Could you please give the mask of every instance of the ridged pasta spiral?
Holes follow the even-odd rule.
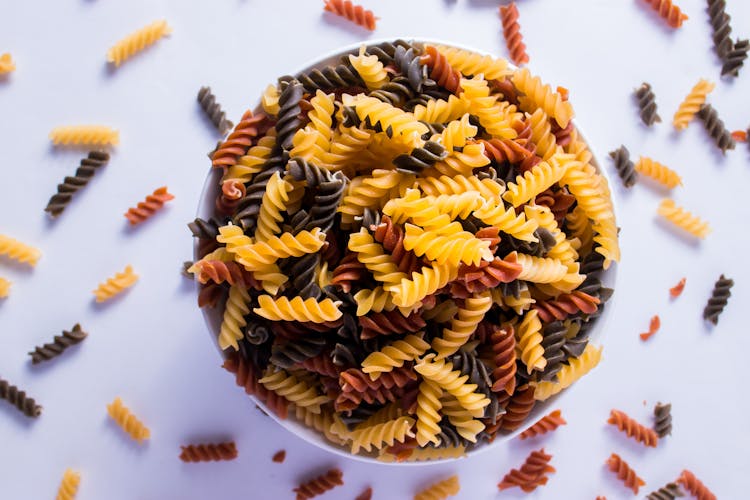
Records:
[[[390,289],[393,296],[393,303],[400,307],[412,307],[427,296],[444,287],[458,276],[456,268],[446,264],[441,265],[435,264],[432,266],[423,268],[421,272],[413,272],[410,280],[402,280],[399,285]]]
[[[415,106],[413,113],[416,119],[429,123],[446,123],[459,118],[465,114],[469,108],[469,101],[462,96],[459,98],[451,94],[447,100],[439,99],[431,100],[426,103]]]
[[[425,379],[419,384],[419,392],[417,397],[416,422],[416,435],[417,443],[422,447],[426,446],[430,442],[437,446],[441,443],[437,436],[440,431],[439,423],[442,417],[440,413],[442,405],[440,398],[443,392],[439,385],[429,380]]]
[[[456,474],[446,479],[437,482],[420,491],[414,496],[414,500],[442,500],[458,494],[460,490],[460,483],[459,478]]]
[[[688,470],[683,470],[677,480],[688,492],[699,500],[716,500],[716,495],[711,492],[708,487],[695,476],[695,474]]]
[[[49,135],[52,142],[55,146],[81,146],[85,145],[98,146],[114,146],[119,144],[119,132],[107,126],[97,125],[77,125],[73,126],[62,126],[54,128]]]
[[[268,131],[270,124],[265,114],[261,113],[254,115],[251,110],[247,110],[240,119],[240,121],[225,140],[219,144],[216,150],[210,155],[213,168],[228,168],[234,166],[243,155],[250,154],[249,150],[253,145],[257,137]]]
[[[685,129],[696,114],[701,108],[705,102],[708,94],[715,88],[715,84],[705,79],[700,79],[694,86],[679,106],[673,118],[673,125],[677,130],[681,130]]]
[[[286,210],[286,205],[289,200],[289,193],[292,188],[291,184],[281,178],[280,174],[277,171],[269,180],[260,206],[255,233],[256,240],[263,241],[268,240],[280,231],[278,223],[283,220],[282,211]]]
[[[672,427],[671,404],[663,404],[659,402],[654,406],[654,430],[659,437],[659,438],[663,438],[668,435],[671,435]]]
[[[544,161],[550,160],[554,154],[558,153],[559,149],[555,135],[553,134],[549,118],[540,107],[528,116],[528,123],[531,128],[531,141],[536,145],[536,155],[540,157]]]
[[[337,15],[343,17],[364,28],[371,31],[375,31],[377,18],[372,11],[365,9],[361,6],[354,4],[349,0],[325,0],[325,5],[324,9]]]
[[[555,468],[548,464],[553,456],[545,453],[544,448],[533,451],[529,454],[519,469],[513,469],[508,473],[504,477],[498,485],[500,491],[513,487],[518,487],[523,491],[528,493],[533,491],[539,486],[544,485],[548,482],[547,474],[556,472]]]
[[[592,369],[597,366],[601,358],[602,348],[588,344],[580,357],[570,359],[568,365],[564,365],[558,373],[558,380],[554,382],[548,381],[543,381],[536,384],[534,395],[535,399],[543,401],[565,389],[586,374]]]
[[[278,236],[272,236],[266,240],[254,242],[251,238],[247,237],[239,226],[227,225],[219,228],[219,235],[216,240],[226,244],[227,251],[235,256],[236,261],[250,271],[260,270],[275,262],[279,259],[283,259],[291,257],[299,257],[319,251],[325,242],[325,233],[316,228],[311,231],[302,230],[294,236],[290,233],[284,233]]]
[[[383,64],[376,55],[367,55],[363,45],[356,56],[352,54],[349,55],[349,61],[370,90],[377,90],[384,86],[388,81],[388,75],[384,68]]]
[[[99,303],[113,298],[135,284],[138,280],[138,276],[133,270],[132,266],[127,265],[123,271],[115,274],[114,276],[99,284],[96,290],[93,291],[97,302]]]
[[[637,495],[641,486],[645,485],[645,482],[636,473],[619,455],[612,453],[610,457],[607,459],[606,463],[610,471],[614,472],[624,485],[633,491],[633,493]]]
[[[86,186],[99,168],[106,165],[109,160],[109,154],[101,151],[91,151],[86,158],[82,159],[79,166],[73,176],[65,176],[63,183],[57,185],[57,193],[51,197],[45,209],[52,217],[57,217],[62,213],[71,201],[74,194]]]
[[[10,53],[3,53],[0,57],[0,75],[8,74],[16,70],[16,66],[14,62]]]
[[[219,345],[222,350],[231,347],[236,350],[239,348],[238,341],[244,337],[243,328],[247,325],[245,317],[250,311],[249,305],[250,301],[250,297],[247,290],[243,284],[238,283],[230,287],[228,298],[226,304],[218,338]]]
[[[460,81],[461,75],[457,70],[452,67],[445,56],[437,50],[437,48],[431,45],[424,46],[424,54],[421,60],[430,70],[430,77],[443,87],[453,94],[458,94],[460,90]]]
[[[345,93],[342,97],[344,106],[353,106],[361,121],[368,119],[374,126],[379,124],[384,130],[391,130],[394,138],[402,141],[406,144],[416,146],[420,137],[428,132],[428,128],[416,119],[414,115],[372,97],[363,96],[353,97]]]
[[[673,28],[677,28],[681,27],[684,21],[688,19],[688,16],[681,11],[679,7],[673,4],[672,0],[645,0],[658,14],[662,18]]]
[[[158,20],[130,34],[113,45],[107,52],[107,61],[118,66],[139,52],[152,45],[161,38],[171,33],[171,29],[167,24],[166,20]]]
[[[25,263],[35,267],[41,256],[41,251],[33,246],[26,244],[5,235],[0,234],[0,255],[5,256],[20,263]]]
[[[557,429],[558,427],[567,423],[561,415],[561,410],[555,410],[546,415],[519,435],[519,439],[523,440],[551,432]]]
[[[6,298],[10,294],[10,290],[12,283],[8,280],[2,277],[0,277],[0,298]]]
[[[131,225],[138,225],[154,215],[158,211],[162,209],[165,203],[175,198],[171,193],[169,193],[165,185],[156,189],[153,193],[146,196],[145,200],[138,203],[136,207],[132,207],[124,214]]]
[[[351,436],[352,441],[351,446],[351,453],[357,453],[361,448],[369,452],[374,448],[379,449],[386,445],[392,446],[396,441],[403,442],[408,438],[414,437],[412,430],[415,422],[413,418],[407,416],[403,416],[391,421],[352,431]]]
[[[520,254],[515,251],[512,255],[516,257],[517,262],[523,267],[518,279],[538,283],[553,283],[564,278],[568,272],[568,268],[563,263],[556,259],[536,257],[525,254]]]
[[[275,299],[269,295],[262,295],[258,297],[259,307],[255,308],[254,312],[259,315],[273,321],[295,321],[321,323],[328,321],[333,321],[341,317],[342,313],[338,308],[340,302],[329,299],[325,299],[319,302],[312,298],[304,300],[300,297],[295,297],[291,300],[286,297],[280,297]]]
[[[453,267],[457,267],[461,263],[478,265],[482,260],[492,260],[492,254],[489,250],[489,242],[477,239],[473,234],[463,231],[447,235],[441,234],[441,229],[431,229],[425,230],[417,226],[406,224],[405,229],[404,248],[409,251],[413,251],[417,256],[424,256],[440,265],[446,264]]]
[[[491,377],[493,383],[491,387],[492,391],[498,393],[503,391],[509,396],[514,393],[516,385],[516,342],[514,329],[512,325],[506,325],[492,332],[490,339],[495,367],[492,372]]]
[[[444,393],[442,401],[442,414],[447,417],[448,421],[458,435],[456,439],[448,439],[445,428],[441,428],[442,431],[438,437],[443,445],[454,444],[458,444],[463,440],[473,443],[477,442],[479,434],[485,430],[485,424],[478,419],[474,418],[470,412],[463,408],[458,400],[451,395]],[[492,410],[488,408],[487,413],[489,414]]]
[[[64,473],[56,496],[56,500],[74,500],[76,496],[81,478],[81,474],[70,469],[66,469]]]
[[[483,74],[486,80],[500,80],[512,73],[506,60],[502,58],[497,58],[458,48],[439,45],[436,45],[437,50],[446,57],[450,65],[458,70],[465,75],[474,75]]]
[[[728,53],[731,51],[733,44],[731,37],[731,33],[732,29],[730,24],[731,18],[726,12],[726,0],[708,0],[708,8],[709,20],[712,30],[712,37],[714,44],[714,48],[718,57],[721,61],[725,61]]]
[[[735,149],[736,144],[729,130],[727,130],[723,122],[719,117],[717,112],[711,104],[706,103],[702,105],[697,115],[703,122],[706,130],[709,135],[714,141],[717,147],[725,154],[727,150]]]
[[[316,414],[321,413],[321,406],[330,400],[327,396],[319,394],[314,386],[312,387],[303,380],[298,379],[294,376],[281,369],[274,370],[270,367],[259,380],[260,384],[282,396],[297,406],[305,408],[309,411]]]
[[[684,496],[684,495],[679,485],[675,482],[671,482],[650,493],[646,496],[646,500],[674,500],[675,498]]]
[[[348,248],[353,252],[357,252],[357,259],[366,266],[368,270],[372,273],[375,280],[383,284],[384,289],[388,290],[392,286],[397,286],[403,280],[408,278],[406,274],[400,271],[391,256],[386,254],[381,244],[375,242],[371,234],[366,229],[362,228],[359,233],[354,233],[349,236]]]
[[[184,462],[193,462],[224,461],[233,460],[239,455],[234,441],[227,442],[194,444],[181,446],[181,452],[179,458]]]
[[[703,311],[703,318],[709,321],[715,325],[718,323],[718,319],[728,302],[732,292],[730,291],[734,284],[734,280],[726,278],[723,273],[715,283],[712,293]]]
[[[655,100],[655,95],[650,84],[645,82],[635,90],[634,94],[638,104],[640,118],[645,125],[650,126],[657,122],[661,122],[661,119],[657,112],[657,108]]]
[[[737,77],[739,73],[740,68],[742,68],[750,50],[750,40],[746,39],[742,39],[736,41],[727,55],[721,70],[721,76],[730,76]]]
[[[40,417],[42,410],[42,406],[38,405],[34,399],[26,395],[25,391],[19,390],[17,386],[11,384],[0,376],[0,399],[3,399],[15,407],[26,416],[32,418]]]
[[[499,10],[503,28],[503,32],[511,59],[516,65],[520,65],[529,62],[529,57],[526,51],[526,47],[523,41],[523,37],[520,30],[520,26],[518,21],[519,15],[515,1],[509,4],[500,6]]]
[[[493,199],[497,200],[504,191],[504,186],[489,178],[479,180],[476,176],[457,176],[451,177],[446,175],[438,177],[420,178],[415,181],[416,185],[427,195],[432,196],[460,194],[468,192],[477,192],[484,198]]]
[[[70,346],[80,343],[87,337],[87,333],[82,330],[80,324],[75,324],[70,331],[63,331],[62,335],[55,336],[52,343],[47,343],[41,346],[37,346],[34,350],[28,353],[32,359],[32,364],[37,364],[54,358],[60,355]]]
[[[480,418],[484,416],[484,410],[491,401],[483,394],[476,391],[478,385],[467,383],[469,377],[466,375],[462,375],[460,371],[454,370],[452,364],[445,359],[437,360],[435,354],[432,353],[425,356],[420,362],[415,365],[414,369],[426,379],[433,381],[457,399],[463,408],[469,412],[475,418]]]
[[[197,96],[197,100],[205,113],[216,128],[223,136],[225,134],[234,126],[233,123],[226,118],[226,114],[221,107],[221,106],[217,101],[209,86],[204,86],[199,89]]]
[[[512,182],[507,185],[507,190],[503,195],[503,199],[510,203],[515,207],[527,202],[536,196],[550,188],[552,185],[561,180],[568,166],[568,161],[564,159],[559,160],[554,155],[549,162],[541,162],[528,171],[522,176],[517,176],[514,183]]]
[[[614,425],[628,436],[650,447],[656,447],[658,440],[658,436],[654,430],[644,426],[636,421],[620,410],[612,409],[607,423]]]
[[[515,72],[512,77],[512,81],[515,86],[524,96],[519,98],[521,108],[527,111],[532,112],[539,108],[543,109],[546,114],[556,120],[560,127],[565,128],[574,115],[573,109],[569,101],[563,100],[561,95],[552,91],[548,84],[543,84],[539,77],[532,76],[530,72],[527,68],[522,68]]]
[[[293,490],[296,494],[296,500],[307,500],[332,489],[337,486],[343,485],[343,472],[339,469],[330,469],[324,474],[301,484]]]
[[[429,349],[430,345],[426,342],[417,334],[409,334],[401,340],[397,340],[378,351],[373,352],[366,357],[362,363],[362,371],[370,375],[373,380],[377,380],[382,373],[391,371],[395,368],[403,366],[405,362],[414,360],[425,353]]]
[[[698,217],[693,215],[689,212],[680,207],[671,199],[665,199],[660,204],[658,208],[658,214],[676,226],[701,239],[705,238],[711,230],[709,224]]]
[[[539,314],[540,319],[545,322],[562,321],[571,315],[579,312],[585,314],[591,314],[595,312],[600,302],[598,298],[578,290],[572,292],[560,294],[556,299],[551,299],[538,301],[532,306]]]
[[[523,212],[517,214],[512,206],[506,209],[502,202],[498,200],[497,204],[488,203],[479,209],[472,214],[486,224],[496,227],[501,231],[519,240],[531,242],[537,242],[538,240],[534,233],[538,227],[536,220],[527,220]]]
[[[114,401],[107,405],[107,410],[110,417],[133,439],[140,443],[144,440],[150,438],[150,430],[134,415],[130,411],[122,402],[122,400],[117,396]]]
[[[634,167],[635,171],[652,179],[670,189],[682,185],[682,180],[678,173],[666,166],[648,157],[640,157]]]
[[[516,329],[516,343],[520,359],[523,361],[529,374],[534,370],[544,370],[548,361],[544,358],[544,347],[542,347],[542,342],[543,338],[541,333],[542,325],[536,310],[530,310],[524,316],[521,322]]]
[[[469,339],[474,333],[479,323],[483,320],[485,315],[492,305],[492,298],[489,291],[485,291],[464,300],[464,304],[458,308],[456,315],[452,318],[450,327],[443,329],[442,336],[433,338],[432,347],[437,354],[436,360],[445,358],[453,354],[461,348]]]
[[[507,139],[514,139],[518,134],[512,126],[516,112],[516,107],[504,101],[499,101],[497,96],[491,94],[487,81],[477,74],[473,78],[461,78],[460,85],[462,92],[461,97],[469,100],[469,111],[478,117],[480,123],[492,136]]]

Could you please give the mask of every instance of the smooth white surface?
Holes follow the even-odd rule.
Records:
[[[321,2],[269,2],[226,0],[208,3],[165,1],[102,2],[67,0],[63,2],[13,2],[0,17],[0,52],[11,51],[19,69],[0,84],[0,232],[40,246],[45,255],[33,271],[0,261],[0,274],[14,281],[11,297],[0,304],[0,374],[30,393],[45,407],[41,418],[30,422],[6,404],[0,404],[0,499],[51,498],[66,466],[83,472],[79,498],[141,499],[290,498],[297,482],[335,465],[343,468],[346,485],[321,498],[352,498],[370,483],[377,498],[407,498],[423,486],[452,473],[460,473],[463,499],[521,498],[521,491],[496,492],[495,483],[533,449],[545,446],[558,472],[529,498],[630,498],[630,494],[602,465],[611,451],[621,454],[647,482],[643,494],[675,478],[683,466],[691,469],[722,498],[738,498],[744,487],[749,432],[743,422],[750,409],[744,384],[745,353],[750,346],[740,314],[748,299],[749,269],[742,258],[750,209],[743,199],[750,176],[747,143],[722,158],[697,122],[678,135],[669,124],[677,104],[700,76],[719,82],[710,99],[730,129],[746,128],[750,119],[749,68],[735,81],[720,81],[703,2],[680,2],[691,19],[678,31],[667,29],[641,2],[525,0],[518,5],[532,69],[550,83],[569,87],[578,120],[605,168],[611,168],[605,153],[624,143],[635,157],[646,154],[679,170],[686,185],[672,193],[677,201],[710,221],[714,230],[706,241],[694,244],[656,222],[655,210],[664,192],[641,183],[627,193],[615,182],[623,256],[603,362],[561,405],[569,425],[545,439],[515,443],[454,464],[402,469],[344,460],[303,442],[261,415],[221,368],[196,305],[191,283],[179,275],[181,262],[191,257],[191,240],[184,224],[192,219],[216,135],[194,102],[198,87],[208,83],[235,121],[274,78],[336,47],[370,37],[418,37],[447,39],[505,55],[495,1],[366,2],[381,18],[373,35],[322,13]],[[109,163],[54,224],[42,210],[56,185],[78,165],[82,151],[53,151],[46,136],[53,126],[98,122],[120,128],[122,141]],[[627,439],[605,424],[610,407],[620,408],[646,424],[656,400],[673,402],[675,431],[654,450]],[[175,30],[172,36],[113,72],[105,67],[106,48],[132,30],[164,16]],[[241,453],[236,462],[192,465],[177,461],[180,443],[234,437]],[[91,337],[51,363],[32,368],[26,352],[77,322],[81,322]],[[152,428],[152,440],[139,448],[108,420],[104,406],[117,395]],[[132,231],[121,213],[163,183],[177,196],[165,211]],[[92,288],[130,262],[142,278],[130,292],[102,308],[93,304]],[[736,280],[732,298],[716,329],[707,327],[700,315],[714,281],[722,271]],[[653,85],[663,122],[650,130],[640,124],[631,93],[644,79]],[[729,1],[735,36],[750,36],[750,5]],[[637,339],[653,313],[661,314],[663,329],[646,344]],[[666,290],[685,275],[689,281],[682,297],[671,303]],[[288,450],[285,464],[273,464],[269,458],[278,449]]]

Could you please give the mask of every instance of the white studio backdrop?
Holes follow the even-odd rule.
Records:
[[[262,415],[222,368],[196,304],[193,284],[180,275],[181,262],[192,257],[192,240],[185,224],[193,218],[209,164],[206,155],[219,138],[194,101],[199,87],[209,84],[233,121],[255,103],[266,84],[338,47],[370,38],[440,38],[505,56],[496,1],[366,1],[381,19],[372,34],[322,12],[322,1],[103,1],[6,2],[0,20],[0,52],[11,52],[19,69],[0,84],[0,232],[38,246],[45,253],[35,270],[1,261],[0,274],[14,281],[11,296],[0,304],[0,375],[24,389],[45,407],[41,418],[31,422],[7,404],[0,404],[0,500],[52,498],[67,466],[83,473],[78,499],[290,498],[297,483],[333,466],[343,469],[345,484],[322,498],[352,498],[371,484],[377,498],[408,498],[427,484],[454,473],[461,475],[461,499],[526,498],[520,491],[497,492],[496,483],[532,450],[545,447],[557,472],[528,498],[625,498],[631,494],[603,465],[610,452],[618,452],[648,482],[642,493],[657,489],[689,467],[722,498],[739,498],[750,462],[745,449],[750,436],[741,419],[750,412],[743,379],[749,343],[741,316],[749,295],[750,269],[746,264],[748,206],[745,191],[750,179],[750,151],[745,143],[722,157],[697,121],[679,135],[671,128],[671,116],[684,95],[701,76],[719,83],[709,98],[731,130],[750,125],[750,67],[734,80],[719,79],[720,67],[713,52],[704,1],[679,1],[690,18],[679,31],[668,28],[639,0],[525,0],[518,3],[532,71],[551,84],[568,87],[580,126],[613,183],[623,256],[601,363],[560,405],[568,425],[540,440],[510,443],[455,463],[405,468],[346,460],[307,444]],[[697,244],[656,221],[656,207],[665,193],[644,183],[624,191],[606,154],[621,144],[673,167],[685,181],[671,196],[712,223],[713,233]],[[55,125],[100,123],[120,129],[121,141],[110,161],[55,223],[42,210],[59,182],[74,171],[84,151],[53,150],[47,136]],[[673,403],[674,432],[655,449],[646,448],[606,425],[610,408],[618,408],[647,424],[656,401]],[[105,64],[106,48],[129,32],[159,18],[168,19],[174,34],[112,72]],[[184,464],[177,459],[181,443],[234,438],[241,454],[233,463]],[[31,367],[27,352],[78,321],[91,337],[47,366]],[[132,442],[107,418],[105,406],[118,395],[152,429],[152,439],[141,447]],[[143,227],[129,228],[122,212],[164,184],[177,198]],[[135,288],[109,304],[95,306],[91,290],[130,262],[141,277]],[[720,272],[736,279],[732,298],[717,327],[709,328],[700,315]],[[663,122],[650,129],[640,124],[632,92],[643,80],[652,83]],[[728,1],[735,36],[750,37],[750,3]],[[637,337],[654,314],[661,314],[662,330],[646,344]],[[666,290],[686,275],[684,295],[671,303]],[[288,452],[284,464],[271,463],[271,455],[282,448]]]

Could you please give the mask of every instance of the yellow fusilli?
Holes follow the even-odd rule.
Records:
[[[269,157],[276,142],[276,135],[275,130],[270,130],[267,135],[258,140],[257,144],[251,147],[246,154],[240,157],[235,165],[230,167],[222,178],[223,181],[232,180],[236,180],[247,183],[251,181],[254,175],[261,171],[263,166]]]
[[[76,126],[63,126],[54,128],[50,133],[49,137],[55,146],[64,146],[71,145],[76,146],[80,145],[91,146],[98,146],[119,145],[119,132],[110,127],[98,125],[78,125]]]
[[[562,99],[562,97],[559,93],[553,92],[548,84],[543,84],[540,78],[531,75],[530,71],[526,68],[516,70],[512,77],[512,82],[519,91],[524,94],[519,100],[522,109],[526,111],[533,112],[540,107],[547,115],[556,120],[560,127],[565,128],[573,117],[574,113],[570,102]]]
[[[554,259],[533,256],[521,253],[514,252],[511,254],[515,256],[522,269],[517,279],[537,283],[552,283],[563,279],[568,272],[567,266],[558,260]]]
[[[536,196],[549,188],[563,177],[571,159],[571,155],[556,155],[551,158],[548,163],[544,161],[536,165],[530,170],[521,175],[517,176],[515,182],[508,183],[507,189],[502,198],[516,207],[527,202]]]
[[[567,388],[586,374],[592,369],[597,366],[601,358],[602,347],[597,347],[589,343],[580,357],[576,358],[570,358],[569,364],[563,365],[562,369],[558,372],[556,381],[545,381],[534,383],[535,387],[534,397],[538,400],[545,400],[554,395]]]
[[[440,444],[440,440],[437,435],[440,433],[440,428],[439,423],[442,418],[441,411],[442,404],[440,398],[443,393],[442,389],[439,385],[432,381],[426,379],[421,381],[417,397],[416,418],[416,436],[417,442],[420,447],[424,447],[431,442],[436,446]]]
[[[485,199],[498,201],[505,190],[505,186],[491,179],[487,178],[481,180],[475,176],[448,176],[444,175],[439,177],[418,178],[415,182],[417,187],[422,190],[425,195],[433,196],[459,194],[470,192],[477,192]]]
[[[457,278],[458,272],[456,267],[446,264],[440,265],[436,263],[429,267],[423,267],[421,273],[413,272],[411,280],[404,280],[397,286],[392,288],[393,297],[393,301],[397,306],[406,307],[412,307],[427,296],[444,287],[451,281]]]
[[[543,338],[541,333],[542,325],[536,310],[530,310],[524,316],[521,322],[516,329],[517,350],[519,351],[520,357],[526,366],[529,375],[534,369],[543,371],[548,362],[544,357],[544,347],[541,345]]]
[[[433,353],[427,355],[418,363],[413,368],[426,379],[431,380],[437,384],[456,398],[464,409],[468,411],[474,418],[480,418],[484,416],[484,409],[491,401],[480,392],[474,392],[478,389],[476,384],[467,383],[468,379],[468,375],[462,375],[459,370],[453,370],[453,365],[444,359],[440,360],[435,359],[436,355]]]
[[[708,94],[715,88],[715,84],[705,79],[700,79],[696,85],[691,90],[679,106],[673,118],[673,125],[677,130],[681,130],[685,129],[698,111],[705,102]]]
[[[682,179],[675,171],[666,166],[647,157],[640,157],[635,166],[635,170],[639,173],[651,178],[668,188],[674,188],[682,185]]]
[[[443,500],[450,496],[453,496],[458,494],[460,490],[460,484],[458,476],[454,475],[444,480],[437,482],[422,490],[414,496],[414,500]]]
[[[360,120],[369,119],[373,125],[379,124],[385,130],[391,128],[394,139],[402,141],[410,145],[417,145],[421,140],[421,136],[429,131],[427,126],[419,122],[412,113],[406,112],[376,98],[361,95],[354,97],[347,94],[342,94],[342,101],[345,106],[353,106]]]
[[[522,241],[537,242],[538,238],[534,235],[534,231],[538,228],[538,223],[534,220],[527,220],[524,213],[516,213],[513,207],[505,208],[502,200],[498,200],[496,204],[487,203],[472,214],[486,224],[496,227],[511,236]]]
[[[314,387],[309,386],[305,381],[299,380],[294,376],[281,369],[275,369],[269,366],[263,377],[259,379],[259,383],[268,389],[287,399],[298,407],[304,408],[314,414],[320,414],[322,405],[330,400],[327,396],[319,394]]]
[[[244,284],[238,283],[231,286],[226,304],[218,338],[219,345],[222,350],[231,347],[236,350],[238,349],[238,341],[243,338],[244,334],[242,328],[246,326],[246,321],[245,317],[250,311],[249,307],[250,297]]]
[[[131,265],[127,265],[123,272],[116,273],[114,276],[99,284],[99,286],[93,292],[96,298],[96,302],[100,303],[110,299],[121,293],[126,289],[134,285],[138,279],[138,275],[134,273],[133,269]]]
[[[660,204],[657,213],[676,226],[699,238],[703,239],[710,233],[711,229],[708,223],[680,207],[675,204],[674,200],[670,199],[665,199]]]
[[[434,337],[432,344],[432,348],[437,354],[436,359],[440,360],[457,352],[460,347],[465,344],[474,333],[479,323],[483,320],[485,313],[489,310],[493,303],[491,293],[487,290],[465,300],[463,306],[459,306],[456,314],[452,320],[450,327],[443,329],[442,337]]]
[[[81,478],[80,473],[76,472],[71,469],[66,469],[63,475],[63,477],[57,493],[56,500],[74,500],[77,493]]]
[[[338,319],[342,316],[342,312],[338,308],[341,302],[332,300],[327,298],[319,302],[313,298],[303,299],[298,296],[290,300],[286,297],[280,297],[275,299],[268,295],[262,295],[258,297],[258,307],[254,309],[255,313],[267,319],[274,321],[293,321],[322,323]]]
[[[373,426],[352,431],[351,434],[352,441],[351,446],[351,453],[357,453],[361,448],[369,452],[373,448],[380,449],[385,445],[392,446],[396,442],[403,442],[408,438],[415,437],[411,429],[414,425],[414,419],[407,416],[403,416],[391,421]]]
[[[122,402],[120,398],[116,397],[114,401],[107,406],[107,410],[110,417],[133,439],[140,443],[144,440],[150,438],[150,430],[134,415],[130,411]]]
[[[349,60],[351,64],[365,83],[369,90],[375,90],[380,88],[388,82],[388,74],[385,70],[383,64],[376,55],[367,55],[363,45],[356,56],[352,54],[349,55]]]
[[[0,254],[21,263],[26,263],[32,266],[36,265],[41,256],[41,251],[35,247],[29,245],[7,236],[0,234]]]
[[[291,257],[299,257],[303,255],[318,252],[325,242],[325,234],[319,228],[315,228],[311,231],[304,230],[294,235],[290,233],[284,233],[279,236],[272,236],[265,241],[254,242],[250,237],[246,236],[240,227],[231,224],[219,228],[218,242],[226,244],[226,251],[234,256],[236,261],[250,271],[260,270],[280,259]]]
[[[396,286],[408,277],[406,274],[398,270],[398,267],[391,256],[386,253],[381,244],[375,242],[372,236],[366,229],[362,228],[359,233],[352,233],[349,239],[348,246],[349,250],[357,253],[357,259],[372,273],[375,280],[383,284],[383,288],[388,291],[390,287]]]
[[[478,117],[481,125],[493,136],[510,140],[518,135],[512,125],[514,121],[519,119],[523,116],[518,113],[515,106],[503,101],[498,102],[498,97],[490,95],[490,91],[487,81],[479,75],[472,78],[462,78],[460,84],[463,90],[462,97],[468,99],[470,112]]]
[[[292,185],[281,178],[280,174],[277,171],[268,181],[265,192],[263,196],[257,220],[257,226],[255,232],[255,239],[259,241],[267,240],[281,231],[278,225],[283,219],[281,212],[286,210],[286,206],[289,200],[289,193],[292,189]]]
[[[151,45],[152,45],[161,38],[171,33],[171,29],[165,20],[158,20],[132,33],[119,41],[108,50],[107,55],[107,61],[118,66],[131,57]]]
[[[393,342],[379,351],[372,352],[362,361],[362,372],[370,374],[371,380],[377,380],[382,373],[391,371],[395,368],[403,366],[406,361],[412,361],[426,352],[430,345],[422,339],[420,335],[414,334],[409,334],[404,339]]]
[[[480,420],[476,419],[465,409],[464,409],[456,398],[449,394],[444,394],[441,400],[442,406],[442,413],[455,428],[459,435],[465,439],[473,443],[477,443],[477,435],[485,429],[485,425]]]
[[[466,76],[483,74],[485,79],[490,80],[501,80],[514,72],[508,67],[508,61],[502,58],[497,58],[487,55],[482,55],[477,53],[454,47],[438,45],[436,47],[439,52],[445,56],[451,66]]]

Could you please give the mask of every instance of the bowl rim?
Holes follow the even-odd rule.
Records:
[[[544,401],[542,406],[536,404],[526,421],[517,429],[509,433],[497,436],[492,442],[483,444],[468,451],[460,457],[444,458],[432,460],[393,462],[380,461],[376,455],[355,454],[329,441],[319,432],[298,421],[292,412],[286,420],[281,418],[254,395],[248,395],[261,410],[282,427],[299,438],[324,450],[344,458],[355,460],[370,464],[401,466],[418,466],[439,465],[476,456],[511,440],[534,424],[542,415],[547,413],[571,392],[571,386]],[[353,43],[328,51],[290,74],[295,75],[328,65],[349,53],[356,53],[362,45],[373,45],[401,40],[409,42],[447,46],[497,58],[499,57],[486,50],[478,49],[465,44],[430,38],[416,37],[385,37],[365,40]],[[209,166],[209,170],[200,193],[196,213],[196,217],[211,217],[220,171]],[[209,335],[224,360],[228,354],[218,346],[218,333],[222,315],[215,312],[220,308],[200,308]],[[589,337],[602,347],[608,323],[616,302],[610,299],[592,329]],[[574,126],[578,132],[580,139],[585,142],[592,156],[590,162],[601,176],[611,185],[609,175],[600,165],[594,150],[581,129],[573,118]],[[602,285],[616,289],[618,263],[614,262],[601,274]],[[193,260],[198,260],[199,244],[197,238],[193,238]],[[610,198],[613,206],[612,211],[616,218],[616,197],[610,188]],[[197,295],[201,289],[199,283],[194,278],[194,285]],[[252,112],[256,112],[261,109],[260,97]],[[518,69],[512,62],[508,61],[509,68]],[[534,414],[539,415],[534,418],[529,418]]]

